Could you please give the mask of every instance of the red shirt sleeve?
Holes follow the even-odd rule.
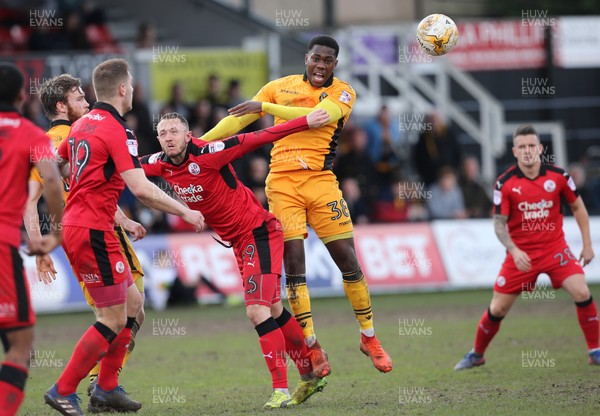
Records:
[[[116,134],[106,141],[106,145],[109,153],[115,164],[116,170],[119,173],[136,168],[142,168],[138,159],[137,140],[133,134],[128,131],[123,130],[121,134]]]
[[[154,154],[144,156],[139,159],[141,164],[141,166],[144,171],[145,175],[149,177],[156,176],[161,176],[162,172],[160,160],[163,154],[162,151]]]
[[[497,215],[509,216],[510,212],[510,197],[508,191],[507,192],[508,187],[506,183],[503,184],[497,179],[493,195],[494,211]]]
[[[299,132],[308,129],[307,118],[303,116],[272,127],[254,132],[234,136],[221,141],[213,141],[202,147],[201,152],[203,154],[209,153],[212,157],[202,161],[208,165],[218,170],[225,165],[266,144],[271,143],[291,134]]]
[[[68,142],[69,142],[68,138],[64,140],[63,140],[61,144],[59,146],[57,150],[58,155],[64,160],[67,161],[69,160],[68,147]]]
[[[562,176],[561,185],[561,194],[570,205],[576,200],[579,195],[577,188],[573,180],[567,172],[564,172]]]

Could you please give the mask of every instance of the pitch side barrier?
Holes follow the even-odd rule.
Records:
[[[355,226],[355,243],[358,256],[372,293],[377,294],[440,290],[492,288],[504,257],[504,251],[494,233],[491,219],[477,220],[462,220],[434,221],[430,223],[413,223]],[[222,295],[217,294],[205,284],[199,284],[202,275],[224,294],[241,299],[243,291],[236,262],[231,249],[227,249],[214,242],[211,231],[198,234],[189,233],[149,236],[133,244],[146,274],[145,279],[147,297],[152,308],[164,309],[169,293],[168,288],[177,277],[187,286],[195,287],[199,302],[211,303],[222,299]],[[31,289],[34,309],[39,313],[51,313],[87,309],[83,296],[63,251],[60,247],[51,254],[58,271],[58,279],[49,286],[38,282],[35,273],[35,258],[23,255]],[[307,263],[307,280],[312,296],[344,296],[341,275],[324,246],[312,231],[305,242]],[[578,256],[582,248],[577,224],[573,218],[566,218],[564,224],[565,236],[574,254]],[[590,221],[594,250],[600,254],[600,233],[593,232],[600,229],[600,217],[592,217]],[[600,282],[600,261],[595,260],[585,269],[588,282]],[[542,287],[549,287],[547,276],[542,276],[538,282]]]

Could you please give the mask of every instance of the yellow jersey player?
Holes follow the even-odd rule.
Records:
[[[47,134],[56,150],[68,136],[71,124],[87,113],[89,109],[89,104],[85,98],[80,79],[74,77],[68,74],[63,74],[47,80],[40,88],[40,99],[45,113],[51,122]],[[116,206],[115,222],[115,235],[119,239],[122,251],[129,264],[136,285],[143,297],[144,289],[143,270],[129,239],[125,234],[125,230],[129,231],[134,237],[134,241],[143,237],[146,231],[142,225],[126,217],[120,209]],[[30,238],[41,236],[37,206],[38,201],[42,194],[44,181],[37,169],[33,168],[30,175],[28,187],[29,193],[24,219],[25,227]],[[51,257],[47,254],[36,256],[36,267],[38,274],[38,280],[47,284],[56,278],[56,271]],[[144,312],[142,308],[132,329],[132,339],[122,364],[124,365],[135,345],[135,336],[144,319]],[[89,373],[90,381],[89,392],[99,374],[99,363]],[[84,284],[80,282],[87,303],[95,310],[95,305]],[[69,185],[68,180],[63,178],[63,201],[66,205],[69,192]]]
[[[274,115],[276,124],[307,114],[315,108],[327,110],[332,122],[318,129],[291,134],[275,143],[271,153],[270,172],[266,180],[266,191],[270,209],[283,225],[285,237],[284,260],[287,293],[292,311],[303,329],[315,374],[322,378],[331,372],[327,357],[317,340],[314,330],[305,272],[305,256],[303,240],[307,237],[307,223],[311,226],[326,247],[342,274],[345,292],[352,306],[361,331],[360,350],[371,358],[374,366],[381,372],[391,372],[392,361],[375,336],[369,290],[354,249],[353,228],[348,208],[340,190],[337,179],[332,170],[332,165],[341,132],[351,112],[356,96],[355,92],[349,84],[334,77],[333,72],[338,62],[339,44],[330,36],[317,36],[310,41],[305,59],[305,74],[280,78],[265,85],[253,99],[229,109],[231,114],[200,139],[209,141],[229,136],[267,113]]]

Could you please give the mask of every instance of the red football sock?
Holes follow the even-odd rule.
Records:
[[[492,315],[488,309],[483,314],[478,326],[475,339],[474,346],[474,352],[483,355],[489,344],[492,340],[500,328],[500,324],[503,317],[497,317]]]
[[[59,394],[64,396],[75,393],[79,383],[89,372],[94,366],[107,352],[111,342],[115,339],[116,335],[110,328],[99,322],[95,322],[79,340],[67,365],[60,377],[57,383],[57,389]]]
[[[118,375],[125,355],[129,347],[129,344],[132,338],[132,329],[135,318],[128,317],[127,323],[124,329],[120,332],[112,343],[108,351],[101,361],[98,379],[98,385],[105,391],[110,391],[115,389],[118,385]]]
[[[287,371],[285,355],[285,346],[286,344],[284,336],[281,330],[274,319],[271,317],[266,320],[255,327],[259,337],[260,346],[268,368],[271,373],[272,381],[272,387],[284,389],[288,388],[287,381]]]
[[[304,341],[304,336],[301,327],[295,319],[291,319],[292,315],[284,308],[282,313],[276,320],[276,322],[280,328],[285,338],[285,349],[287,354],[294,362],[301,376],[312,372],[312,368],[310,360],[307,355],[308,353],[308,348]]]
[[[578,320],[586,341],[589,350],[595,349],[599,347],[599,332],[600,332],[597,308],[592,296],[587,301],[576,303]]]
[[[18,365],[14,363],[5,361],[1,363],[0,374],[0,416],[12,416],[16,415],[24,396],[24,386],[27,378],[28,372],[27,368]]]

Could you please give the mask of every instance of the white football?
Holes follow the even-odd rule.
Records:
[[[445,15],[441,14],[431,14],[423,19],[418,25],[416,37],[419,45],[425,53],[435,56],[443,55],[451,51],[457,44],[459,35],[457,26],[452,19]]]

